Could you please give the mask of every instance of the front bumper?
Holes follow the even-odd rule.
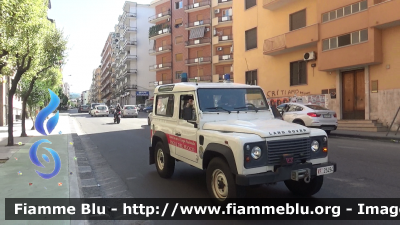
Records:
[[[319,126],[315,125],[310,125],[312,126],[307,126],[311,128],[316,128],[324,130],[329,130],[327,131],[331,130],[335,130],[337,129],[337,125],[317,125]]]
[[[337,169],[336,163],[330,162],[326,162],[328,163],[318,164],[314,165],[310,163],[298,164],[291,166],[283,166],[277,169],[276,172],[269,172],[257,174],[245,175],[236,175],[236,185],[246,186],[262,184],[273,183],[287,180],[291,180],[292,171],[304,169],[310,169],[311,173],[311,177],[316,176],[318,168],[323,167],[330,166],[334,166],[334,173]]]

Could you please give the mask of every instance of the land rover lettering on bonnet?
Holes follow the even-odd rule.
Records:
[[[306,196],[311,196],[317,193],[322,188],[324,176],[337,172],[336,163],[328,161],[328,137],[324,130],[307,127],[275,118],[273,111],[269,105],[264,93],[260,87],[241,84],[227,83],[193,83],[184,82],[171,85],[163,85],[155,87],[152,118],[150,122],[151,132],[151,141],[149,149],[149,157],[150,165],[155,164],[156,169],[162,178],[172,178],[176,162],[185,163],[206,172],[206,185],[210,195],[218,205],[226,204],[229,199],[245,196],[245,187],[256,185],[283,182],[289,190],[295,194]]]

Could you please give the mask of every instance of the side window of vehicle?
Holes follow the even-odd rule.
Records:
[[[193,114],[192,120],[196,120],[196,113],[195,109],[196,109],[194,100],[194,96],[192,95],[181,95],[180,98],[180,106],[179,119],[183,119],[183,112],[185,108],[191,108],[193,113],[192,116]]]
[[[298,106],[292,105],[291,105],[288,111],[289,112],[295,112],[297,107]]]
[[[299,106],[297,106],[296,111],[303,111],[303,108]]]
[[[156,97],[156,101],[157,105],[156,104],[155,114],[160,116],[173,117],[174,109],[174,95],[170,94],[168,95],[159,95]]]

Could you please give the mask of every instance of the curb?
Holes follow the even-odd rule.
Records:
[[[400,137],[396,137],[394,138],[390,137],[386,137],[368,136],[364,135],[348,134],[332,133],[328,135],[330,136],[337,137],[357,138],[358,139],[376,140],[383,141],[388,141],[393,142],[393,140],[400,142]]]

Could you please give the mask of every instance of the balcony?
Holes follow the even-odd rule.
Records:
[[[116,62],[115,61],[111,63],[111,67],[114,68],[116,67]]]
[[[187,66],[198,65],[207,64],[211,63],[211,57],[199,57],[201,58],[187,59],[185,62],[185,63]]]
[[[217,17],[213,18],[213,26],[217,28],[232,26],[233,22],[233,17],[231,16],[223,16],[221,17]]]
[[[154,82],[159,84],[155,84],[158,85],[171,84],[174,82],[171,80],[163,80],[161,81]]]
[[[111,82],[109,79],[108,81],[104,83],[101,89],[102,92]]]
[[[129,76],[127,75],[137,74],[137,69],[125,69],[124,71],[123,69],[122,76],[122,77]]]
[[[149,22],[154,24],[158,22],[166,20],[171,17],[171,10],[170,10],[163,12],[156,15],[151,16],[148,20],[149,20]]]
[[[137,89],[137,85],[125,85],[124,87],[124,91],[136,90]]]
[[[212,76],[210,75],[205,75],[201,76],[193,78],[188,78],[188,82],[212,82]]]
[[[374,0],[375,4],[370,7],[369,8],[369,25],[370,27],[374,27],[380,29],[384,29],[389,28],[395,26],[400,26],[400,15],[399,11],[400,7],[400,1],[394,1]]]
[[[163,23],[165,24],[160,24],[153,26],[149,28],[149,39],[151,40],[155,40],[155,39],[170,35],[171,33],[170,24],[168,23]]]
[[[165,45],[167,46],[162,46],[155,49],[150,49],[149,51],[149,55],[153,56],[165,53],[171,52],[172,47],[170,46],[172,45]]]
[[[123,16],[122,14],[122,21],[125,21],[127,19],[136,19],[136,15],[137,17],[136,13],[127,12],[124,12]]]
[[[129,33],[137,32],[137,28],[135,27],[125,27],[123,31],[123,34],[122,35],[124,36]]]
[[[196,39],[188,41],[185,42],[185,47],[188,48],[192,48],[197,47],[206,46],[211,44],[211,38],[202,38],[200,39]]]
[[[213,9],[217,9],[226,8],[232,7],[233,1],[234,0],[212,0],[212,5]]]
[[[134,46],[138,45],[137,44],[137,41],[130,41],[126,40],[123,44],[123,48]]]
[[[264,8],[273,11],[283,7],[296,1],[297,0],[264,0],[263,5]]]
[[[216,74],[212,76],[212,82],[215,83],[223,82],[225,81],[223,77],[223,75]],[[231,72],[230,77],[230,82],[233,82],[234,80],[233,74]]]
[[[210,26],[211,24],[211,19],[205,19],[203,20],[192,22],[185,24],[185,29],[188,30],[198,27],[205,26]]]
[[[233,43],[233,36],[231,35],[227,36],[214,36],[213,39],[213,45],[216,46],[232,45]]]
[[[137,59],[137,56],[135,55],[125,54],[124,58],[122,59],[122,63],[126,63],[128,61],[132,61]]]
[[[193,4],[187,5],[184,7],[184,11],[187,13],[194,12],[206,9],[211,7],[211,1],[200,1],[202,2],[198,2]]]
[[[221,65],[228,64],[232,64],[233,62],[233,54],[229,54],[225,55],[214,55],[213,58],[213,63],[216,64]]]
[[[171,69],[172,63],[160,63],[162,64],[158,64],[149,66],[149,71],[159,71]]]
[[[275,37],[270,38],[265,40],[263,48],[264,55],[272,55],[270,56],[282,54],[314,46],[317,46],[317,42],[319,41],[319,24],[315,24],[309,26],[292,31]]]

